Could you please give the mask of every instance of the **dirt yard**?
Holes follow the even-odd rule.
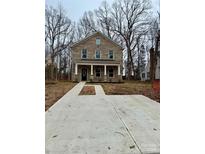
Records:
[[[108,95],[128,95],[137,94],[146,96],[158,102],[160,102],[160,91],[159,84],[156,89],[156,84],[157,83],[153,84],[150,82],[132,81],[126,81],[123,83],[103,83],[101,84],[107,96]]]
[[[66,93],[76,85],[77,84],[69,81],[46,81],[45,84],[45,111],[46,111],[58,100]]]
[[[79,95],[95,95],[96,94],[95,91],[95,87],[93,86],[84,86],[81,91]]]

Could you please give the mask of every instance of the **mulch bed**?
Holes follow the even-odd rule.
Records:
[[[95,87],[93,86],[84,86],[79,94],[80,95],[95,95],[96,94],[95,91]]]

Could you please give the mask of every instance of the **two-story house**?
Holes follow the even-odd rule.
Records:
[[[123,49],[120,45],[115,42],[100,32],[96,32],[91,35],[73,44],[71,48],[72,50],[72,64],[73,68],[72,73],[72,77],[73,81],[77,81],[104,82],[121,82],[122,80],[122,74],[123,52],[122,54]]]

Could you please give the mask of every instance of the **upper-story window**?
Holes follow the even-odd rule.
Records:
[[[111,49],[108,54],[108,58],[111,59],[113,59],[113,51]]]
[[[81,57],[82,59],[86,59],[87,57],[87,49],[82,49],[81,53]]]
[[[96,45],[100,45],[101,43],[101,42],[100,38],[96,38]]]
[[[100,59],[100,51],[98,50],[96,50],[95,58],[98,59]]]

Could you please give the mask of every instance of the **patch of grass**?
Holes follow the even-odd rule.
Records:
[[[80,95],[95,95],[96,94],[95,91],[95,87],[93,86],[84,86],[79,94]]]
[[[69,81],[46,81],[45,84],[45,111],[46,111],[62,97],[66,93],[76,85],[77,84]]]
[[[102,86],[107,96],[108,95],[134,95],[134,94],[147,96],[148,97],[158,102],[160,102],[160,91],[158,88],[157,90],[153,88],[153,86],[151,82],[134,81],[130,80],[132,81],[126,81],[123,83],[114,83],[116,84],[110,83],[101,83]]]
[[[45,81],[45,83],[46,85],[51,84],[55,84],[59,81],[50,80],[52,81]]]

